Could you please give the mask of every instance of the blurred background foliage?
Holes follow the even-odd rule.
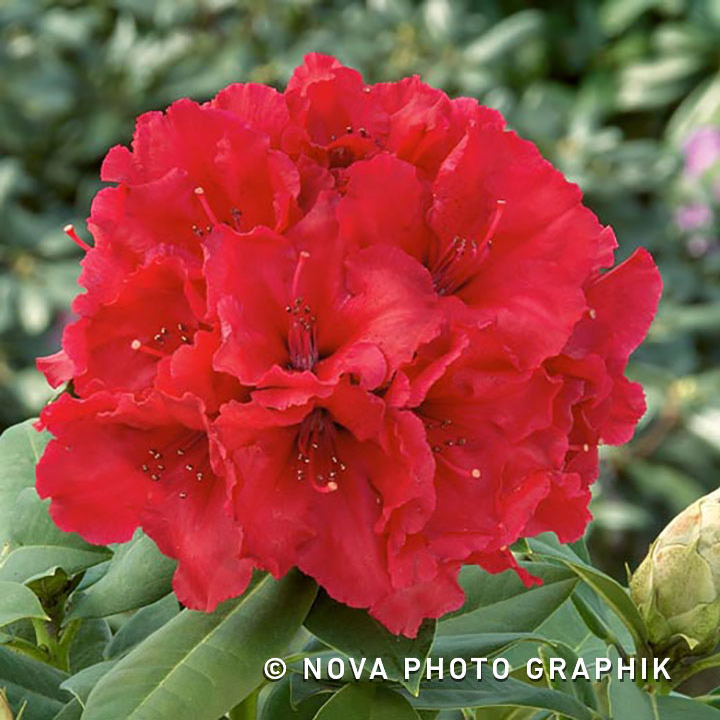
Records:
[[[599,565],[622,577],[626,560],[634,568],[665,521],[698,496],[716,487],[720,476],[720,215],[720,140],[697,147],[709,168],[693,171],[688,145],[699,129],[720,126],[720,2],[716,0],[561,0],[533,4],[512,0],[244,0],[55,0],[0,0],[0,428],[36,413],[52,393],[34,367],[34,357],[56,350],[76,287],[78,252],[60,230],[66,222],[81,223],[98,188],[99,162],[110,145],[129,142],[137,113],[162,108],[181,95],[204,101],[229,82],[253,80],[282,86],[307,51],[324,51],[361,70],[370,81],[391,80],[414,72],[453,95],[471,95],[504,112],[511,126],[538,144],[544,154],[585,191],[588,204],[617,231],[622,258],[641,243],[651,249],[660,264],[666,286],[660,312],[649,339],[632,361],[631,375],[645,384],[650,408],[634,441],[624,448],[606,448],[596,499],[591,540]]]

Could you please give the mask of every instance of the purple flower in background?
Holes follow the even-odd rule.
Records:
[[[711,208],[707,205],[701,203],[689,204],[678,209],[675,214],[675,223],[682,231],[692,231],[710,224],[712,220],[713,214]]]
[[[685,163],[685,169],[688,176],[698,177],[720,160],[720,127],[704,127],[693,133],[684,145]]]
[[[674,212],[674,225],[685,237],[687,251],[693,258],[699,258],[718,247],[718,226],[720,203],[720,126],[706,126],[697,129],[689,135],[683,144],[685,163],[684,172],[680,178],[676,198],[677,206]]]

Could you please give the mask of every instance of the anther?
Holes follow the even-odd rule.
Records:
[[[481,471],[477,468],[473,468],[471,472],[471,476],[476,479],[479,479],[481,476]]]
[[[597,313],[595,309],[594,308],[590,308],[588,312],[589,317],[594,320],[595,319],[597,318]]]
[[[68,224],[64,226],[63,230],[67,236],[71,239],[86,252],[92,250],[91,246],[81,239],[75,230],[73,224]]]
[[[185,492],[180,492],[179,495],[180,499],[186,499],[187,497],[187,493]]]

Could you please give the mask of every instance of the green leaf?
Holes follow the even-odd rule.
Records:
[[[87,543],[77,535],[63,532],[56,527],[48,512],[48,502],[41,501],[35,490],[35,467],[50,437],[49,433],[38,433],[33,427],[31,420],[8,429],[0,438],[0,540],[0,581],[18,582],[23,583],[52,573],[61,567],[71,575],[103,561],[109,555],[107,550]]]
[[[537,628],[534,633],[543,638],[545,643],[550,645],[561,642],[570,647],[588,663],[593,661],[597,656],[605,656],[607,652],[607,645],[593,636],[588,630],[573,604],[571,600],[567,600],[543,622]],[[527,643],[518,643],[503,651],[502,655],[510,662],[511,667],[520,671],[518,678],[523,679],[526,664],[529,659],[537,656],[537,649]]]
[[[492,26],[490,30],[475,40],[464,49],[464,62],[479,65],[496,61],[504,54],[509,52],[539,35],[543,24],[543,13],[534,9],[527,9],[508,16]]]
[[[699,84],[697,88],[686,97],[674,113],[667,125],[665,131],[666,136],[671,143],[678,148],[694,129],[706,124],[712,124],[720,109],[720,74],[714,74]]]
[[[71,643],[69,654],[70,669],[72,673],[77,673],[85,668],[100,662],[104,659],[104,652],[112,636],[110,628],[107,621],[103,619],[91,619],[81,623],[79,628]]]
[[[71,576],[106,559],[108,554],[104,552],[80,550],[42,541],[39,537],[33,545],[18,547],[10,551],[0,566],[0,581],[5,581],[26,583],[39,578],[51,575],[58,569],[62,569]]]
[[[475,566],[466,566],[460,574],[460,583],[466,593],[466,601],[460,609],[447,615],[438,623],[437,636],[489,633],[532,632],[569,598],[578,581],[568,569],[557,565],[537,562],[523,565],[533,574],[543,579],[543,585],[527,588],[513,571],[492,575]]]
[[[600,11],[598,15],[598,19],[602,27],[611,35],[616,35],[628,28],[634,22],[638,20],[639,16],[656,4],[657,0],[605,0],[600,6]]]
[[[411,699],[411,703],[417,708],[440,709],[482,708],[489,707],[532,708],[538,710],[547,710],[575,720],[592,720],[594,714],[584,705],[565,693],[545,688],[532,686],[511,677],[503,681],[487,676],[487,669],[479,683],[474,672],[469,672],[463,680],[435,679],[422,683],[420,695],[417,699]]]
[[[477,718],[483,720],[555,720],[556,716],[551,719],[550,715],[545,713],[539,714],[535,709],[519,708],[485,708],[478,711]],[[458,714],[453,716],[451,720],[465,720],[459,711]],[[445,720],[448,715],[442,714],[437,716],[437,720]],[[445,711],[446,713],[451,711]]]
[[[258,720],[313,720],[318,710],[327,702],[329,694],[325,693],[314,695],[293,706],[291,695],[291,684],[288,676],[273,685],[261,705],[258,716]]]
[[[249,590],[240,598],[225,602],[212,614],[185,610],[129,653],[98,683],[88,699],[84,720],[155,720],[166,717],[175,720],[214,720],[240,702],[262,682],[264,663],[268,658],[282,654],[300,627],[315,597],[316,587],[313,582],[294,571],[278,583],[267,577],[257,577]]]
[[[502,650],[521,642],[541,642],[545,640],[541,636],[530,633],[478,633],[463,635],[444,635],[437,638],[432,648],[430,655],[435,660],[442,657],[446,661],[455,658],[463,658],[467,660],[473,657],[491,657]]]
[[[35,618],[49,620],[36,595],[28,588],[21,584],[5,582],[0,582],[0,627],[24,618]]]
[[[85,591],[76,593],[72,600],[67,619],[105,617],[148,605],[163,597],[172,591],[172,578],[176,565],[176,561],[162,554],[153,541],[147,536],[138,531],[132,540],[118,547],[104,576]]]
[[[582,564],[590,565],[589,557],[583,540],[571,544],[561,543],[554,533],[547,532],[525,540],[530,556],[538,556],[541,558],[554,559]]]
[[[123,625],[113,637],[105,649],[104,655],[106,659],[119,658],[154,632],[174,618],[179,612],[179,603],[174,595],[170,594],[153,604],[139,610]]]
[[[34,487],[35,475],[35,467],[51,436],[47,433],[38,433],[33,427],[31,420],[7,429],[0,437],[0,507],[0,546],[11,542],[14,538],[17,526],[15,519],[15,504],[23,490]]]
[[[626,589],[621,586],[618,582],[596,569],[587,566],[565,561],[567,566],[592,588],[596,593],[602,597],[624,623],[631,634],[639,652],[646,647],[647,639],[647,628],[637,608],[630,597]]]
[[[415,639],[394,635],[364,610],[354,609],[333,600],[322,590],[318,595],[308,616],[305,621],[305,626],[318,638],[327,645],[357,660],[367,658],[371,668],[373,662],[369,659],[381,658],[389,679],[397,680],[415,694],[419,685],[420,678],[414,676],[408,683],[404,679],[404,662],[406,657],[416,657],[423,664],[430,651],[435,633],[435,621],[426,621],[420,628]]]
[[[27,706],[22,720],[48,720],[54,717],[72,697],[60,688],[61,683],[68,678],[66,674],[50,666],[4,647],[0,647],[0,687],[5,687],[12,708],[16,713],[25,701]]]
[[[665,696],[657,696],[654,700],[656,704],[657,712],[656,720],[720,720],[720,711],[708,706],[701,702],[683,696],[675,695],[669,695]]]
[[[315,716],[315,720],[419,720],[417,713],[402,696],[377,684],[348,684],[334,695],[330,699]]]
[[[61,688],[73,694],[84,708],[91,692],[98,682],[103,677],[116,665],[117,661],[113,660],[98,663],[85,668],[67,679],[61,684]]]
[[[574,649],[561,642],[554,642],[550,648],[539,648],[539,654],[543,659],[545,667],[549,670],[549,666],[545,661],[551,657],[564,659],[566,665],[565,674],[568,679],[564,680],[559,677],[551,678],[547,674],[552,687],[574,697],[580,702],[586,706],[597,709],[598,704],[591,680],[581,676],[571,679],[572,673],[579,663],[580,659]],[[585,668],[590,672],[586,663]]]
[[[75,697],[60,710],[53,718],[53,720],[81,720],[84,707],[76,697]]]
[[[573,605],[587,627],[594,635],[606,644],[612,644],[622,647],[625,652],[632,647],[632,639],[626,627],[597,594],[587,584],[583,583],[577,588],[571,597]]]
[[[609,675],[608,693],[610,712],[610,717],[627,717],[636,720],[656,720],[651,703],[649,695],[641,690],[632,680],[626,679],[621,681],[615,676]],[[613,661],[613,667],[617,667],[618,657],[616,653],[609,653]]]

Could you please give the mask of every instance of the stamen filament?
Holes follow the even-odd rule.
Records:
[[[143,344],[139,339],[134,339],[131,343],[131,348],[136,351],[139,351],[144,353],[161,359],[166,357],[166,354],[161,351]]]
[[[299,254],[298,261],[295,270],[292,283],[291,294],[293,298],[297,298],[299,295],[299,284],[303,268],[310,257],[310,253],[306,251],[301,251]]]
[[[203,187],[196,187],[194,191],[199,200],[202,207],[212,225],[218,225],[219,223],[215,215],[210,206],[204,191]]]
[[[452,240],[441,252],[430,269],[437,292],[441,295],[447,295],[458,291],[473,278],[487,254],[492,243],[492,239],[496,231],[506,205],[506,201],[498,199],[490,216],[485,232],[480,240],[470,240],[456,235]]]
[[[71,239],[86,252],[90,251],[92,248],[91,246],[80,238],[72,224],[67,224],[63,229],[66,235]]]
[[[485,246],[489,242],[491,242],[505,209],[507,204],[506,200],[497,200],[487,229],[480,243],[481,246]]]

